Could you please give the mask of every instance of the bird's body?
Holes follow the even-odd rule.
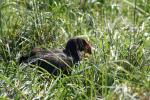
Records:
[[[65,49],[64,50],[58,49],[52,50],[48,50],[40,48],[36,48],[32,49],[32,50],[29,55],[23,56],[20,59],[20,63],[22,62],[29,63],[40,66],[41,67],[48,71],[50,73],[56,75],[61,71],[65,74],[69,74],[71,70],[70,67],[77,63],[81,60],[81,56],[80,53],[81,51],[85,51],[87,53],[91,54],[91,47],[84,39],[80,38],[73,38],[68,41]]]

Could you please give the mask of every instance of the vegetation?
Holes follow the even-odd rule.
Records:
[[[81,100],[87,100],[104,99],[108,100],[125,99],[146,99],[150,98],[150,8],[150,0],[1,0],[0,3],[0,99],[41,99],[64,100],[70,100],[74,99]],[[38,66],[18,64],[18,60],[20,56],[25,54],[34,47],[43,47],[52,49],[55,48],[63,48],[68,39],[75,36],[84,36],[88,38],[95,50],[91,56],[81,62],[81,64],[77,67],[73,67],[72,75],[63,77],[59,76],[55,77],[49,74],[45,71],[39,73]]]

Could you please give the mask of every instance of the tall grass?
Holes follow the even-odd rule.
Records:
[[[65,99],[85,99],[89,100],[102,99],[110,100],[123,99],[149,99],[150,87],[150,21],[150,0],[92,0],[28,0],[1,0],[0,5],[0,99],[50,99],[54,100]],[[41,47],[53,49],[54,48],[63,48],[66,42],[70,37],[77,36],[82,36],[80,35],[88,37],[95,50],[92,55],[86,59],[84,59],[78,67],[73,67],[72,75],[63,77],[59,76],[55,77],[49,74],[45,71],[40,73],[37,69],[38,66],[20,65],[17,63],[20,56],[25,54],[34,47]]]

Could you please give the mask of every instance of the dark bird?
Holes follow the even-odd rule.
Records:
[[[88,54],[92,54],[91,46],[85,39],[78,37],[69,39],[64,50],[58,50],[60,49],[54,50],[49,50],[41,48],[33,48],[30,53],[31,54],[26,55],[21,57],[19,62],[22,63],[22,62],[37,65],[43,68],[49,72],[50,73],[54,75],[58,75],[58,72],[62,71],[63,74],[70,74],[71,70],[70,68],[75,64],[77,64],[80,60],[81,62],[82,57],[80,56],[82,56],[81,52],[88,53]]]

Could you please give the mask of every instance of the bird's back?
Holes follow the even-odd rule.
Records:
[[[73,66],[73,61],[72,57],[68,57],[63,51],[64,50],[54,50],[50,51],[50,50],[46,52],[41,51],[41,52],[39,51],[33,55],[29,57],[26,61],[26,63],[35,64],[41,67],[46,70],[50,73],[55,75],[59,73],[57,72],[61,70],[62,71],[63,71],[64,74],[68,74],[68,72],[70,68],[70,66]]]

